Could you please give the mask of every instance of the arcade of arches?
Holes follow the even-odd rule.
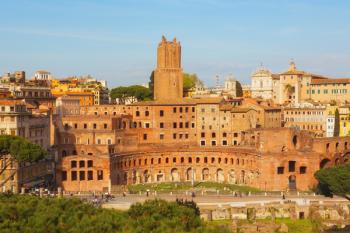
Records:
[[[64,151],[61,151],[62,157],[61,165],[57,169],[56,178],[65,191],[95,191],[110,190],[122,185],[146,183],[194,181],[199,182],[208,181],[251,186],[264,191],[309,190],[316,185],[315,172],[321,168],[350,162],[350,152],[347,147],[350,142],[350,137],[328,138],[315,139],[303,131],[283,128],[270,130],[265,129],[246,132],[245,138],[240,146],[218,146],[214,148],[202,147],[193,147],[183,148],[169,147],[147,148],[129,152],[125,151],[106,155],[99,155],[98,146],[94,146],[94,152],[89,146],[83,145],[76,147],[65,147]],[[84,154],[78,153],[85,150]]]
[[[260,173],[257,165],[258,155],[249,153],[239,153],[217,152],[213,151],[207,152],[183,152],[169,151],[167,152],[158,152],[139,154],[126,154],[119,157],[111,165],[113,170],[117,171],[116,178],[117,184],[132,184],[160,182],[206,181],[223,182],[233,184],[243,184],[252,186],[256,186]]]

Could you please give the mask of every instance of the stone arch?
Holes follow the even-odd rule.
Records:
[[[231,184],[235,184],[236,182],[236,175],[234,170],[232,169],[231,169],[228,174],[228,182]]]
[[[292,142],[294,146],[295,149],[297,146],[298,140],[297,135],[294,135],[292,141]]]
[[[160,169],[159,171],[156,175],[156,181],[159,182],[163,182],[165,178],[164,175]]]
[[[221,183],[225,181],[224,175],[224,171],[220,168],[218,170],[217,168],[216,175],[216,181]]]
[[[136,182],[137,184],[141,183],[141,178],[140,171],[138,170],[136,170]]]
[[[243,170],[241,170],[240,179],[242,184],[244,184],[246,180],[245,177],[245,171]]]
[[[123,179],[124,177],[124,182],[127,183],[128,183],[128,176],[127,172],[124,172],[124,175]]]
[[[350,163],[350,152],[346,153],[345,153],[342,158],[343,162],[343,164],[347,164]]]
[[[179,182],[180,180],[180,178],[179,173],[177,168],[173,168],[172,170],[171,168],[171,181],[174,182]]]
[[[321,159],[320,165],[320,169],[327,167],[331,166],[330,165],[330,159],[326,158],[322,160]]]
[[[208,168],[204,168],[203,170],[202,168],[202,180],[205,181],[209,181],[210,180],[210,176],[209,169]]]
[[[132,180],[133,184],[136,184],[137,182],[137,174],[136,170],[133,170],[132,173]]]
[[[144,183],[147,183],[151,182],[151,178],[148,170],[145,170],[143,173],[143,177]]]
[[[187,181],[191,181],[193,177],[193,180],[196,180],[196,176],[195,172],[193,168],[188,168],[186,171],[186,179]]]
[[[251,184],[252,184],[255,177],[254,171],[249,171],[247,176],[248,178],[248,182],[246,183]]]
[[[340,165],[340,158],[337,158],[334,160],[334,164],[335,166]]]

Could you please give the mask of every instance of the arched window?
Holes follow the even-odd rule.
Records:
[[[294,135],[292,141],[295,148],[297,145],[297,137],[298,136]]]
[[[328,167],[330,163],[330,160],[326,158],[324,159],[320,162],[320,169],[325,168],[323,167]]]
[[[329,149],[330,143],[327,143],[326,146],[326,151],[330,150]]]

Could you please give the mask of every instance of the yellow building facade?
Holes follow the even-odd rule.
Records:
[[[350,134],[350,106],[340,106],[338,112],[339,110],[339,128],[340,126],[339,132],[339,136],[349,136]]]

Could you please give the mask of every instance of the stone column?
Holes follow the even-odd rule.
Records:
[[[58,197],[62,197],[63,195],[61,186],[60,188],[59,186],[57,190],[58,192]]]
[[[43,197],[43,190],[44,192],[43,188],[40,188],[39,191],[39,196],[42,197]]]

